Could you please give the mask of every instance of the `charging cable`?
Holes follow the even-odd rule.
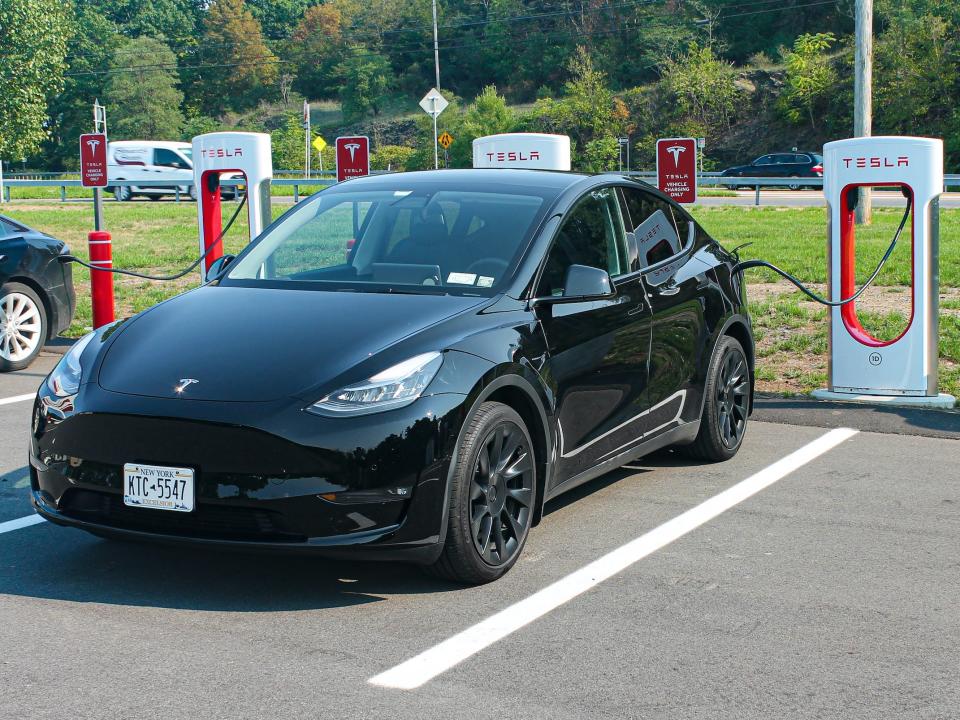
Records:
[[[170,281],[178,279],[193,271],[218,245],[225,236],[240,213],[246,202],[248,196],[245,194],[231,217],[214,242],[190,265],[180,272],[167,276],[153,276],[125,269],[98,267],[72,255],[62,255],[57,258],[64,263],[73,262],[92,270],[130,276],[153,281]]]
[[[757,267],[764,267],[774,271],[793,284],[808,297],[814,301],[829,307],[839,307],[855,301],[872,285],[889,259],[899,240],[910,214],[912,207],[912,197],[907,194],[907,203],[904,214],[889,246],[876,268],[862,287],[853,295],[847,298],[836,301],[831,301],[816,294],[807,288],[803,283],[793,276],[780,268],[766,261],[760,260],[749,260],[737,263],[732,270],[733,274],[740,273],[744,270]]]

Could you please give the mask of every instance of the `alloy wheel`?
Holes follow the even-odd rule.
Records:
[[[32,299],[26,295],[18,292],[11,292],[0,298],[0,358],[10,362],[18,362],[30,356],[40,343],[42,326],[40,310]]]
[[[529,528],[532,516],[534,468],[531,450],[522,429],[511,423],[505,422],[493,428],[482,442],[473,473],[470,496],[471,535],[476,550],[486,563],[496,566],[508,562],[518,551]]]
[[[718,426],[721,438],[725,446],[732,449],[738,446],[744,434],[747,419],[750,384],[749,374],[745,357],[738,350],[729,348],[722,359],[719,381],[717,385],[717,398]]]

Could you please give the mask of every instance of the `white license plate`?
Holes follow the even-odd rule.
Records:
[[[146,465],[129,463],[124,465],[123,479],[124,483],[124,504],[128,506],[172,511],[189,512],[194,509],[194,469]]]

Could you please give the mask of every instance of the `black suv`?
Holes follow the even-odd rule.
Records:
[[[774,153],[761,156],[748,165],[732,167],[722,171],[722,177],[763,177],[796,178],[814,177],[822,178],[823,174],[822,157],[819,153],[807,152],[791,152],[787,153]],[[793,190],[798,190],[805,186],[802,182],[786,185]],[[751,184],[745,187],[754,188]],[[808,186],[815,188],[819,186]]]

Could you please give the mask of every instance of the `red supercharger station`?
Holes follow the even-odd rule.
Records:
[[[891,341],[874,337],[859,321],[855,301],[830,309],[830,347],[829,388],[812,393],[822,399],[953,408],[956,399],[937,390],[939,293],[938,250],[939,197],[943,190],[943,142],[938,139],[911,137],[863,137],[829,142],[824,147],[824,192],[829,214],[829,298],[834,301],[852,296],[856,289],[856,229],[854,215],[860,187],[897,188],[913,201],[907,224],[910,233],[911,281],[910,305],[903,310],[908,319],[903,332]]]
[[[217,246],[206,257],[201,269],[201,277],[205,278],[206,270],[223,255],[222,244],[219,240],[222,230],[220,177],[225,174],[242,173],[246,187],[249,240],[255,238],[271,221],[271,208],[270,187],[272,176],[271,138],[268,134],[244,132],[215,132],[194,137],[192,142],[193,152],[194,176],[197,192],[200,250],[203,254],[213,245]]]

